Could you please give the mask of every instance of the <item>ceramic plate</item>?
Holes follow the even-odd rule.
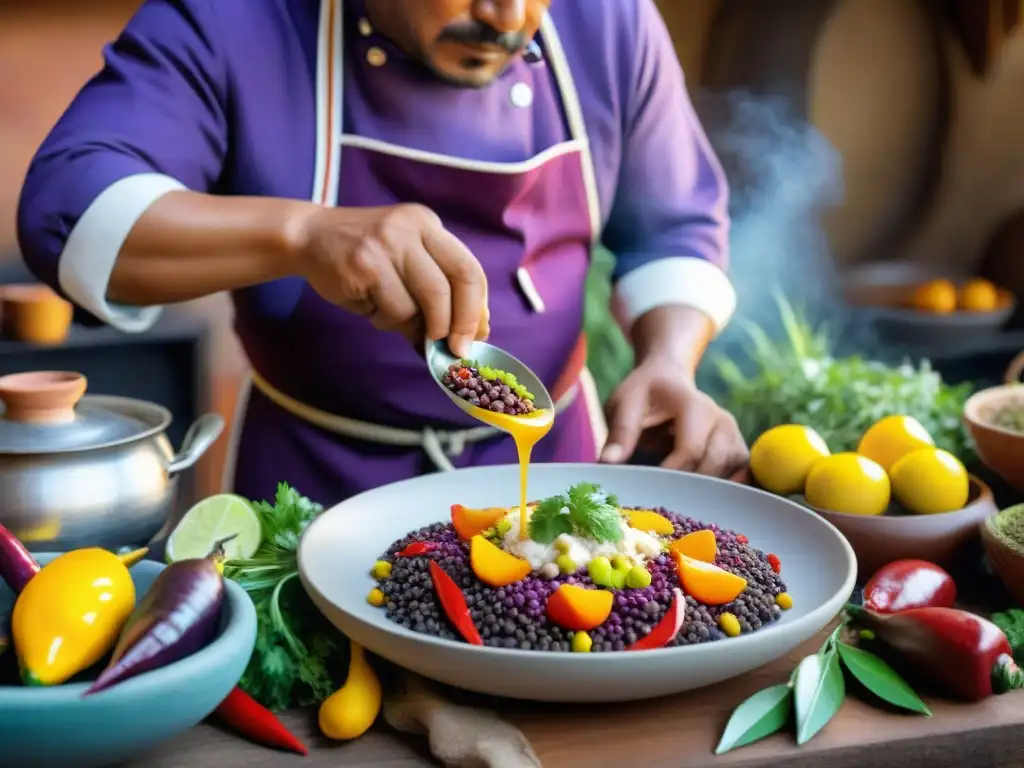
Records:
[[[577,464],[544,464],[531,467],[529,496],[535,499],[560,493],[578,481],[598,483],[627,506],[659,507],[745,534],[753,547],[779,555],[794,606],[781,619],[753,633],[703,644],[648,651],[586,654],[498,649],[445,640],[413,632],[387,620],[383,610],[369,605],[365,597],[375,584],[368,573],[373,563],[394,541],[423,526],[449,520],[450,505],[457,503],[473,507],[518,505],[518,466],[476,468],[427,475],[362,493],[325,512],[305,533],[299,549],[300,576],[315,605],[346,635],[369,650],[405,668],[441,682],[480,693],[521,699],[574,702],[626,701],[679,693],[735,677],[779,658],[818,633],[840,611],[853,590],[856,568],[854,553],[845,538],[831,524],[794,502],[745,486],[690,474],[645,467]]]

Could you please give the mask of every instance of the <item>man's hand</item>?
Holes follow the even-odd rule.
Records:
[[[749,456],[745,442],[733,417],[697,388],[690,378],[680,371],[651,360],[638,366],[618,388],[608,404],[609,438],[601,459],[608,463],[623,463],[631,457],[644,430],[667,424],[673,434],[674,444],[672,451],[662,462],[661,467],[688,471],[724,478],[733,478],[746,468]]]
[[[747,469],[748,451],[735,419],[695,386],[695,370],[714,332],[709,318],[697,310],[682,305],[670,305],[653,309],[636,320],[631,331],[638,364],[613,395],[608,405],[609,437],[601,458],[606,463],[623,463],[633,455],[644,431],[653,430],[645,438],[660,432],[654,427],[665,427],[671,438],[671,446],[663,467],[739,480]]]
[[[377,329],[400,332],[416,344],[425,337],[434,340],[447,338],[454,355],[466,355],[469,342],[488,337],[487,281],[480,263],[460,240],[445,229],[437,215],[419,204],[376,208],[322,208],[304,217],[295,236],[297,269],[321,296],[349,312],[368,317]]]

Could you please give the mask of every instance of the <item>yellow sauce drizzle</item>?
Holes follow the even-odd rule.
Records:
[[[470,411],[476,418],[510,435],[516,444],[520,473],[520,537],[523,541],[529,537],[529,519],[530,511],[527,507],[528,497],[527,489],[529,464],[533,447],[550,432],[554,422],[554,413],[552,409],[537,410],[525,415],[514,415],[493,412],[483,408],[471,407]]]

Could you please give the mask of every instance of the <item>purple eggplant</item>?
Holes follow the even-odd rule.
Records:
[[[0,524],[0,576],[15,594],[19,594],[31,578],[40,571],[40,566],[22,543],[4,526]]]
[[[216,631],[224,598],[225,589],[217,558],[184,560],[171,564],[162,571],[128,620],[116,645],[110,663],[84,695],[91,695],[138,675],[171,664],[196,652],[211,642]]]

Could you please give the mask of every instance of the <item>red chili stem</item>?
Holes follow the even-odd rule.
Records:
[[[257,744],[296,753],[303,756],[308,755],[308,748],[284,726],[278,718],[236,686],[228,696],[213,713],[218,720],[231,730]]]
[[[40,571],[40,566],[27,549],[6,527],[0,524],[0,576],[15,594],[19,594],[31,578]]]
[[[402,557],[410,557],[423,555],[428,553],[434,549],[434,545],[428,542],[413,542],[400,551],[397,556]]]
[[[432,581],[441,606],[449,620],[455,628],[469,644],[484,645],[483,640],[473,622],[469,608],[462,591],[451,577],[432,559],[429,566]]]
[[[1006,654],[997,659],[993,672],[992,684],[994,693],[1001,694],[1016,690],[1024,689],[1024,673],[1011,657]]]

